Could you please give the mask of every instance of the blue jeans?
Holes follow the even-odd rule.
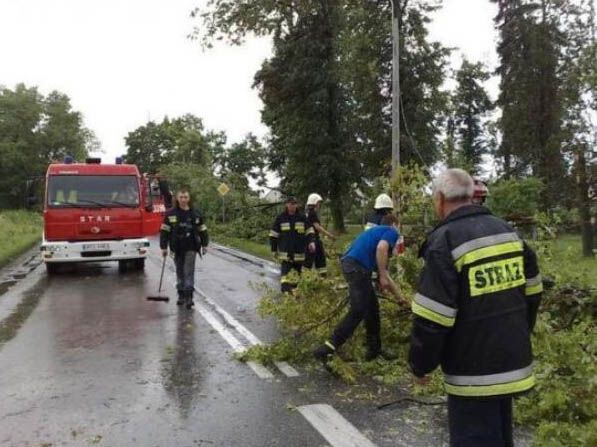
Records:
[[[177,290],[180,292],[192,292],[194,289],[194,283],[195,263],[197,252],[192,250],[181,252],[175,253],[174,261],[175,261],[177,280]]]

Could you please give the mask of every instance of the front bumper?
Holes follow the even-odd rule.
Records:
[[[137,238],[135,239],[111,240],[87,241],[83,242],[49,241],[43,241],[40,248],[41,252],[42,260],[47,263],[115,261],[146,258],[150,244],[149,240],[145,238]]]

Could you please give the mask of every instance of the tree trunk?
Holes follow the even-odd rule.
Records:
[[[589,187],[587,175],[587,170],[585,154],[583,148],[579,150],[577,157],[577,174],[579,209],[581,222],[582,246],[583,256],[588,257],[593,257],[593,230],[591,220],[591,205],[589,195]]]
[[[331,197],[330,210],[334,229],[336,233],[346,233],[346,229],[344,221],[343,210],[343,204],[340,198]]]
[[[341,153],[341,149],[343,141],[339,124],[340,104],[339,86],[337,78],[336,55],[334,44],[334,40],[337,35],[339,5],[337,0],[330,0],[326,2],[322,2],[323,10],[326,18],[328,32],[326,46],[326,56],[328,67],[328,73],[327,92],[328,96],[327,123],[327,132],[329,139],[329,144],[335,146],[337,153]],[[331,201],[330,205],[334,228],[336,232],[341,233],[346,232],[343,214],[343,205],[340,192],[342,184],[346,182],[346,179],[337,178],[337,174],[332,174],[330,195]]]

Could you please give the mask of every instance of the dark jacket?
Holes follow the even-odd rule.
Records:
[[[430,233],[421,252],[425,262],[412,308],[415,315],[411,338],[409,361],[414,374],[422,377],[440,364],[444,373],[445,388],[448,394],[475,397],[510,395],[526,391],[534,386],[530,335],[534,325],[542,291],[542,285],[535,254],[507,223],[493,215],[483,206],[470,205],[458,209],[451,214]]]
[[[209,243],[209,238],[206,225],[200,212],[192,208],[189,214],[177,207],[176,207],[167,211],[161,227],[160,236],[160,248],[164,249],[169,246],[174,253],[190,250],[198,251],[202,247],[207,247]]]
[[[272,252],[277,252],[280,260],[284,261],[301,262],[305,261],[305,254],[308,244],[315,241],[315,232],[313,227],[304,214],[298,212],[292,216],[285,211],[277,217],[272,226],[270,233],[270,244]]]

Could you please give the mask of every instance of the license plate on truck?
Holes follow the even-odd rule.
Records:
[[[84,244],[82,248],[82,251],[102,251],[109,250],[109,244],[103,243],[97,243],[93,244]]]

